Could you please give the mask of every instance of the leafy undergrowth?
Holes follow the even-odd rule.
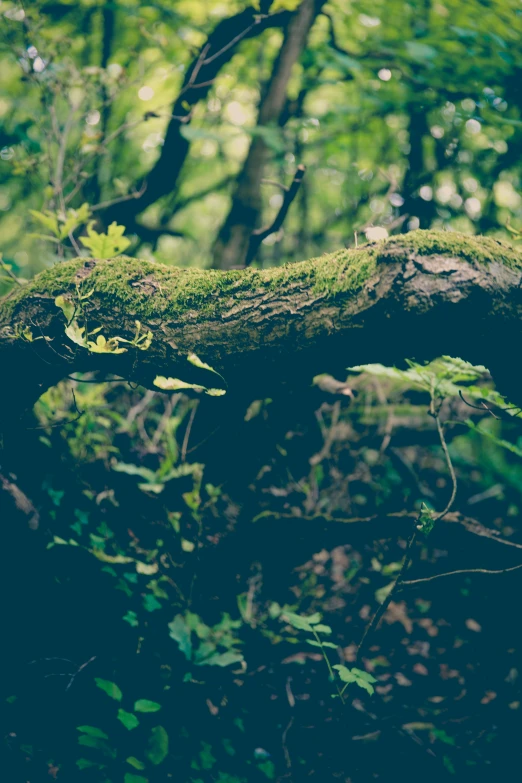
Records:
[[[340,394],[329,394],[314,386],[286,400],[257,400],[240,413],[219,407],[222,401],[155,392],[85,376],[63,382],[42,397],[21,436],[11,469],[39,512],[39,530],[28,530],[12,508],[3,513],[6,557],[3,629],[9,634],[8,659],[2,668],[2,725],[5,780],[151,783],[173,779],[193,783],[254,783],[275,780],[356,781],[453,777],[470,778],[494,765],[497,772],[519,762],[520,700],[517,601],[521,571],[490,574],[464,573],[395,589],[413,530],[412,561],[404,580],[475,568],[503,571],[522,562],[520,549],[491,539],[500,538],[517,545],[522,481],[522,431],[518,414],[494,390],[486,370],[446,358],[422,368],[412,364],[403,371],[374,365],[352,369]],[[357,651],[373,615],[393,590],[393,599]],[[452,494],[454,468],[458,495],[444,518],[440,517]]]

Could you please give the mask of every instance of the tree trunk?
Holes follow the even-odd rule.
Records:
[[[256,135],[252,142],[234,193],[230,211],[219,233],[214,250],[214,268],[227,269],[245,264],[250,236],[258,224],[262,206],[261,191],[261,183],[268,154],[268,147],[262,135]],[[326,0],[303,0],[288,26],[280,53],[276,61],[270,81],[260,105],[257,124],[261,128],[265,128],[280,121],[286,102],[288,85],[293,68],[301,55],[314,21]]]
[[[190,149],[190,142],[183,134],[183,128],[189,124],[194,107],[200,102],[205,100],[222,68],[232,59],[242,41],[256,37],[266,29],[284,27],[291,17],[291,13],[285,10],[267,15],[271,2],[261,0],[261,15],[255,8],[248,8],[220,22],[208,37],[206,42],[187,70],[181,90],[172,107],[172,117],[166,130],[164,143],[157,161],[137,185],[137,190],[141,190],[144,184],[146,188],[141,198],[110,206],[101,213],[106,224],[115,221],[126,226],[130,231],[134,230],[139,234],[142,228],[136,224],[136,217],[157,200],[175,191],[180,174]]]
[[[447,354],[484,364],[492,371],[502,392],[517,403],[521,401],[520,382],[521,371],[515,346],[520,344],[522,319],[522,252],[490,238],[466,236],[451,232],[419,231],[303,262],[264,270],[182,270],[124,256],[111,260],[77,259],[57,264],[0,302],[0,361],[3,382],[0,388],[0,409],[11,422],[49,386],[73,371],[95,369],[118,374],[154,389],[155,376],[173,377],[203,386],[226,388],[227,393],[214,404],[270,396],[283,385],[306,388],[315,374],[328,372],[339,378],[350,365],[369,362],[398,363],[408,357],[423,360]],[[75,311],[70,328],[55,298],[61,294]],[[141,324],[140,336],[150,330],[152,338],[149,348],[134,344],[137,319]],[[186,360],[192,352],[222,375],[225,383],[217,375]],[[108,341],[123,338],[131,343],[112,342],[105,346],[126,351],[99,353],[100,335]],[[78,344],[78,329],[84,327],[89,335],[90,344]]]

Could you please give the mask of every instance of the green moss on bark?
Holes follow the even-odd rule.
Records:
[[[137,318],[143,321],[176,322],[204,318],[217,319],[254,293],[264,292],[270,298],[303,288],[326,300],[358,291],[370,277],[378,275],[379,265],[407,259],[410,254],[418,256],[442,255],[477,264],[501,263],[512,269],[522,269],[522,253],[508,244],[490,238],[467,236],[451,232],[417,231],[364,245],[355,249],[346,249],[314,259],[264,270],[247,269],[226,271],[190,269],[181,269],[123,256],[110,260],[91,261],[79,259],[57,264],[39,275],[25,287],[11,296],[0,308],[0,327],[13,321],[31,296],[51,300],[59,294],[66,293],[74,296],[76,287],[80,286],[82,293],[94,292],[94,297],[114,312]]]
[[[471,263],[486,264],[496,262],[504,265],[511,269],[522,269],[522,251],[508,243],[488,237],[480,236],[472,236],[449,231],[432,231],[419,230],[385,240],[381,244],[381,254],[385,254],[392,249],[394,256],[410,252],[420,256],[439,255],[450,256]]]

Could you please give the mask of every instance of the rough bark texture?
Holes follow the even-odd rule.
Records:
[[[291,383],[309,384],[318,372],[341,374],[349,365],[364,362],[400,363],[406,356],[425,360],[445,353],[488,365],[502,391],[515,402],[520,395],[520,368],[516,353],[522,326],[522,252],[489,238],[463,236],[455,233],[419,231],[295,264],[264,270],[184,270],[126,257],[109,260],[78,259],[58,264],[0,303],[0,359],[3,383],[0,387],[0,409],[9,411],[9,417],[33,402],[46,387],[75,370],[100,369],[119,374],[151,386],[156,375],[172,376],[207,386],[221,386],[214,375],[186,361],[192,351],[223,375],[228,385],[227,396],[266,397],[278,386]],[[102,327],[95,336],[133,338],[136,319],[154,335],[147,351],[128,345],[125,354],[97,354],[73,342],[65,333],[66,318],[54,299],[61,294],[77,307],[76,319],[90,331]]]

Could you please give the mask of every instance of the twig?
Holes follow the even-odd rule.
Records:
[[[147,184],[145,180],[139,190],[134,190],[130,193],[124,196],[118,197],[114,199],[99,203],[92,207],[91,206],[91,211],[93,212],[107,208],[119,203],[122,203],[130,200],[137,199],[141,198],[146,191]]]
[[[8,264],[5,263],[1,255],[0,256],[0,264],[2,268],[11,280],[12,279],[18,286],[23,287],[23,284],[16,276],[12,271]]]
[[[467,406],[476,410],[486,411],[492,415],[496,419],[500,419],[486,404],[483,400],[480,405],[474,405],[467,401],[464,397],[462,390],[459,389],[459,395],[461,399]]]
[[[104,383],[123,383],[127,382],[127,379],[123,377],[115,378],[105,378],[101,379],[97,378],[76,378],[71,375],[66,375],[65,378],[72,381],[76,383],[84,383],[95,384],[100,385]]]
[[[196,80],[197,76],[203,65],[205,60],[206,55],[209,50],[211,45],[208,42],[202,49],[191,75],[187,83],[184,88],[180,91],[179,96],[183,95],[186,92],[190,89]]]
[[[285,185],[275,180],[270,179],[266,178],[261,179],[262,184],[269,184],[274,186],[284,191],[284,192],[288,192],[289,188]]]
[[[292,765],[291,758],[288,750],[287,743],[287,737],[288,733],[292,726],[294,722],[295,716],[292,716],[284,731],[282,735],[282,746],[285,758],[285,762],[288,769],[290,769]],[[291,707],[293,707],[295,703],[295,700],[290,690],[291,700],[289,693],[289,680],[287,680],[287,694],[289,702]]]
[[[94,655],[90,659],[79,665],[73,661],[65,658],[57,657],[56,656],[43,658],[36,660],[30,661],[28,665],[33,665],[42,662],[58,661],[69,664],[75,669],[74,671],[64,672],[52,672],[44,676],[44,678],[48,678],[56,676],[69,677],[70,679],[65,689],[65,692],[69,691],[78,675],[98,657]]]
[[[73,234],[71,230],[68,234],[68,237],[70,241],[73,248],[79,257],[80,255],[81,257],[82,252],[78,244],[75,239]]]
[[[522,568],[522,564],[506,568],[494,570],[478,568],[472,569],[461,569],[453,571],[413,580],[406,580],[402,582],[402,586],[409,586],[432,581],[441,578],[456,575],[473,573],[492,574],[502,574],[518,570]]]
[[[332,49],[337,52],[345,56],[353,57],[357,55],[342,48],[338,43],[336,34],[335,30],[334,21],[331,15],[327,12],[323,10],[322,15],[328,19],[329,25],[329,43]]]
[[[287,215],[288,211],[298,192],[303,180],[306,169],[304,165],[300,164],[297,168],[294,178],[290,187],[286,190],[282,205],[272,224],[262,228],[254,230],[251,234],[245,264],[247,267],[253,261],[263,240],[273,233],[278,231],[281,227]]]
[[[29,431],[40,430],[45,430],[63,426],[73,423],[77,421],[84,415],[85,411],[81,411],[78,407],[75,394],[74,389],[71,388],[71,392],[73,400],[73,403],[76,414],[73,418],[68,419],[64,419],[54,422],[50,424],[40,425],[33,427],[28,427],[25,429]]]
[[[152,438],[152,445],[156,450],[163,433],[173,413],[175,407],[181,397],[181,393],[167,398],[164,411]]]
[[[204,60],[203,65],[208,65],[223,54],[237,43],[238,43],[268,15],[258,14],[254,22],[248,27],[236,36],[217,52]]]
[[[400,589],[402,582],[402,577],[407,570],[411,562],[411,551],[417,537],[418,531],[416,526],[408,539],[406,551],[399,573],[388,594],[373,616],[366,628],[357,649],[356,660],[358,659],[361,652],[368,637],[379,625],[381,619],[395,595]]]
[[[92,656],[91,658],[82,664],[78,667],[76,672],[72,675],[70,680],[65,690],[65,692],[69,691],[74,682],[76,678],[80,673],[85,668],[96,659],[97,656]]]
[[[202,82],[192,84],[190,89],[195,90],[200,89],[211,86],[215,83],[215,78]],[[179,122],[186,121],[186,118],[179,118],[175,117],[175,119],[179,119],[181,121]]]
[[[51,114],[55,131],[59,145],[58,154],[56,162],[53,183],[56,194],[60,200],[63,211],[65,212],[63,175],[69,134],[73,126],[75,118],[76,107],[71,106],[62,132],[60,132],[55,110],[53,105]]]
[[[191,431],[193,423],[199,403],[199,400],[197,400],[194,405],[192,409],[185,433],[182,446],[181,453],[181,462],[184,462],[186,458],[188,445]]]
[[[388,594],[373,616],[371,621],[365,630],[362,638],[357,649],[357,659],[365,642],[372,631],[378,627],[381,619],[394,597],[401,589],[403,584],[408,583],[402,578],[411,564],[412,557],[411,553],[417,537],[418,531],[423,528],[419,524],[420,516],[408,540],[406,551],[400,570]],[[435,391],[433,381],[430,390],[430,413],[435,419],[441,445],[452,481],[452,489],[449,501],[443,511],[433,517],[433,522],[441,520],[448,514],[454,502],[457,491],[457,480],[438,412],[435,407]]]
[[[464,398],[461,390],[459,390],[459,395],[463,402],[469,407],[478,410],[484,410],[492,415],[496,420],[501,420],[503,417],[497,415],[488,407],[483,400],[478,407],[472,404]],[[517,413],[504,417],[505,420],[510,421],[519,416],[522,410],[519,406],[509,405],[504,408],[500,407],[497,403],[498,408],[504,415],[510,411],[517,411]]]
[[[434,396],[432,389],[430,407],[430,412],[435,419],[440,441],[452,481],[452,490],[450,498],[447,505],[444,510],[434,517],[434,522],[441,520],[450,511],[455,499],[457,491],[457,481],[455,472],[446,441],[438,412],[435,411]]]

